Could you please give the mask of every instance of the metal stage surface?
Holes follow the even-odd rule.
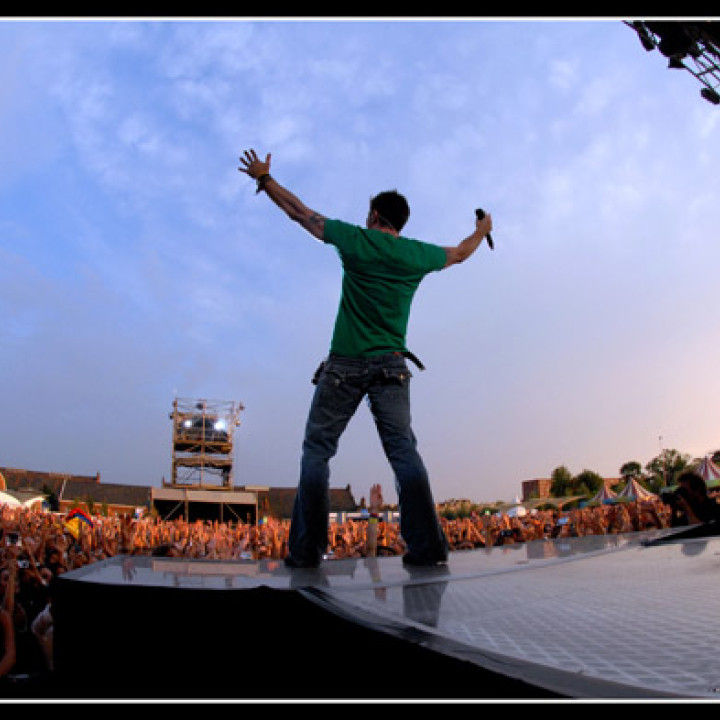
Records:
[[[445,569],[405,569],[400,557],[326,560],[317,571],[287,570],[281,561],[233,562],[137,556],[115,558],[60,576],[55,640],[62,645],[55,665],[63,662],[62,644],[78,634],[62,624],[78,622],[68,617],[68,608],[100,604],[81,599],[92,588],[102,587],[125,609],[120,614],[151,613],[152,603],[131,592],[163,590],[160,608],[177,607],[183,597],[204,598],[219,615],[226,611],[219,599],[233,596],[234,618],[226,627],[254,626],[275,627],[279,616],[290,615],[295,627],[305,623],[297,608],[287,612],[267,599],[299,596],[320,613],[307,622],[318,646],[325,683],[309,689],[307,695],[323,697],[329,686],[344,696],[340,675],[356,661],[363,635],[349,635],[347,627],[395,642],[392,648],[421,648],[425,658],[439,657],[478,671],[475,689],[472,673],[450,675],[465,685],[434,691],[419,667],[410,671],[413,683],[397,691],[405,697],[519,697],[492,679],[507,678],[531,690],[518,696],[596,699],[717,699],[720,695],[720,663],[718,659],[720,624],[720,537],[667,540],[668,532],[585,537],[453,552]],[[264,644],[275,644],[277,654],[289,659],[297,677],[310,643],[289,637],[285,645],[281,629]],[[203,613],[181,612],[185,629],[203,622]],[[242,608],[244,592],[267,591],[252,607]],[[391,668],[425,659],[386,656],[385,661]],[[264,689],[253,685],[236,693],[264,696]],[[362,663],[353,669],[355,683],[368,674]],[[71,652],[66,659],[77,673],[78,662]],[[151,624],[140,633],[153,635]],[[372,697],[372,688],[359,694]],[[253,637],[254,647],[264,643]],[[338,619],[348,625],[333,626]]]

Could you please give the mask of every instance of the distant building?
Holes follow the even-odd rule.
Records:
[[[166,494],[151,486],[129,485],[103,483],[99,473],[93,476],[86,476],[0,467],[0,483],[4,481],[5,489],[17,491],[30,490],[48,495],[52,505],[60,512],[67,512],[78,505],[99,514],[134,515],[138,509],[158,511],[161,517],[182,517],[191,505],[192,509],[189,519],[218,519],[231,522],[238,520],[254,522],[265,518],[290,519],[297,488],[277,488],[253,486],[235,487],[231,489],[177,490],[182,494],[173,500]],[[330,512],[342,514],[357,512],[358,507],[348,484],[347,488],[330,488]],[[227,502],[238,495],[246,499],[241,508]],[[156,493],[162,500],[162,506],[155,499]]]
[[[0,468],[0,473],[4,478],[8,490],[23,491],[31,490],[38,493],[46,494],[53,508],[60,512],[67,512],[79,504],[98,513],[105,510],[108,514],[133,515],[137,508],[150,508],[150,487],[102,483],[100,473],[90,476],[9,468]]]
[[[538,479],[527,480],[522,482],[522,501],[527,502],[532,499],[539,499],[549,497],[551,496],[552,479],[548,478],[536,478]]]

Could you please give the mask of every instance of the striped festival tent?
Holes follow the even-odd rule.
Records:
[[[618,499],[641,500],[649,500],[657,496],[643,487],[635,478],[631,478],[627,483],[625,488],[618,494]]]
[[[598,502],[603,504],[610,503],[614,502],[617,496],[615,492],[609,488],[608,484],[604,483],[602,488],[598,492],[590,501],[592,503]]]
[[[696,468],[696,472],[701,475],[708,487],[712,487],[720,485],[720,468],[714,463],[710,457],[705,456]]]

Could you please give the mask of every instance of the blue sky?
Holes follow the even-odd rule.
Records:
[[[171,412],[173,397],[236,400],[246,406],[236,436],[235,483],[295,486],[303,428],[312,390],[310,378],[328,347],[339,292],[340,269],[336,254],[284,218],[236,167],[244,148],[272,153],[274,176],[324,215],[363,223],[370,195],[394,187],[408,196],[412,212],[405,234],[445,246],[471,233],[475,206],[493,213],[496,251],[483,247],[467,264],[427,277],[415,300],[407,342],[428,368],[413,377],[413,416],[436,498],[513,499],[524,480],[547,476],[559,465],[615,477],[624,461],[648,462],[667,446],[697,457],[720,447],[717,223],[720,109],[699,97],[700,84],[688,73],[668,70],[659,52],[647,53],[621,20],[186,20],[0,21],[0,466],[100,475],[104,481],[157,486],[171,475]],[[343,439],[332,469],[332,486],[350,485],[358,500],[377,481],[393,501],[393,479],[364,406]]]

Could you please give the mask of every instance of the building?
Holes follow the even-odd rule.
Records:
[[[6,489],[16,491],[31,491],[46,495],[51,507],[60,512],[66,512],[79,505],[93,512],[110,514],[133,515],[137,508],[150,508],[150,487],[102,483],[100,473],[90,476],[9,468],[0,468],[0,473],[5,480]]]
[[[86,476],[0,467],[0,490],[31,491],[47,495],[52,508],[64,513],[78,506],[97,514],[135,515],[138,510],[151,510],[168,519],[185,516],[188,520],[201,519],[252,522],[266,518],[291,519],[296,488],[276,488],[256,486],[234,487],[230,489],[176,489],[181,495],[169,496],[170,488],[102,483],[100,473],[93,476]],[[348,484],[347,488],[330,488],[330,508],[332,513],[348,513],[357,511],[358,507]]]
[[[548,478],[536,478],[538,479],[527,480],[522,482],[522,501],[527,502],[533,499],[537,499],[549,497],[551,496],[552,479]]]

